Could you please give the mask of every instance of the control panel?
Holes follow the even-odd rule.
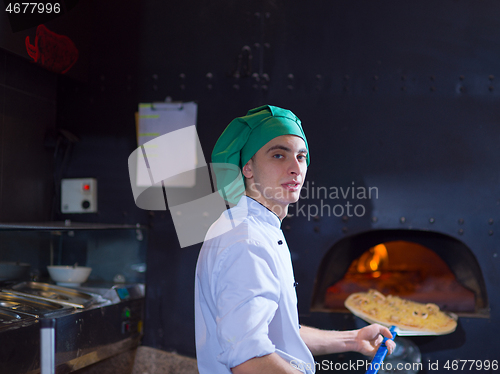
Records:
[[[142,334],[142,309],[132,304],[122,308],[121,313],[121,333],[124,335],[133,334],[137,333]]]
[[[70,179],[62,179],[61,184],[61,213],[93,213],[97,212],[97,180],[94,178],[72,178]]]

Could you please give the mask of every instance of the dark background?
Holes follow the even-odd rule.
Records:
[[[218,137],[229,121],[264,103],[289,108],[302,120],[310,147],[311,162],[307,181],[317,187],[377,187],[378,195],[369,199],[341,199],[325,201],[329,205],[363,204],[362,217],[321,213],[314,219],[307,209],[322,202],[314,198],[303,199],[305,214],[285,219],[283,226],[292,255],[298,287],[299,309],[304,322],[332,328],[350,327],[346,315],[314,314],[309,311],[311,294],[320,260],[333,244],[346,236],[373,229],[415,229],[437,231],[461,240],[473,251],[482,269],[490,301],[491,319],[461,319],[461,337],[455,347],[441,347],[443,358],[498,359],[493,342],[498,340],[498,252],[500,128],[500,4],[494,0],[386,1],[322,1],[246,0],[238,2],[191,0],[180,2],[148,1],[81,1],[65,14],[45,23],[47,28],[71,38],[80,52],[79,60],[66,75],[51,73],[31,61],[23,46],[25,35],[34,38],[36,26],[13,33],[6,14],[1,15],[0,93],[0,222],[61,220],[148,225],[149,229],[147,257],[147,306],[143,344],[194,356],[194,269],[200,245],[180,249],[169,212],[147,212],[136,208],[129,182],[127,158],[137,146],[134,115],[140,102],[162,101],[166,99],[198,102],[197,131],[207,160]],[[63,215],[58,212],[58,180],[62,177],[96,177],[99,184],[99,214]],[[466,339],[477,347],[473,356],[467,356]],[[61,134],[61,128],[77,136],[78,142]]]

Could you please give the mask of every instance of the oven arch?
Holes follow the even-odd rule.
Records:
[[[397,229],[383,229],[362,232],[346,237],[338,241],[330,248],[321,261],[317,271],[312,294],[311,311],[321,311],[326,312],[330,311],[324,306],[327,289],[343,278],[353,261],[359,257],[370,248],[382,243],[397,241],[405,241],[419,244],[431,250],[436,254],[447,264],[459,283],[474,293],[475,297],[475,312],[466,316],[489,318],[489,303],[482,271],[474,254],[470,248],[458,239],[442,233],[430,231]]]

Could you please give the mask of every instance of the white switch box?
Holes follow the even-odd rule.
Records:
[[[93,213],[97,212],[97,180],[94,178],[72,178],[70,179],[62,179],[61,184],[61,213]]]

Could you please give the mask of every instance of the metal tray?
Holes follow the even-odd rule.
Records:
[[[41,317],[46,317],[63,312],[73,311],[75,308],[44,300],[36,299],[29,297],[2,291],[0,291],[0,307],[11,310],[14,312],[20,312],[31,315],[37,318]]]
[[[83,292],[73,289],[44,283],[34,282],[22,282],[9,287],[8,289],[3,289],[2,291],[35,299],[42,300],[82,309],[92,305],[96,300],[92,294]]]
[[[37,320],[35,317],[26,314],[14,312],[8,309],[0,308],[0,330],[7,328],[11,328],[12,327],[22,325],[29,324]]]

